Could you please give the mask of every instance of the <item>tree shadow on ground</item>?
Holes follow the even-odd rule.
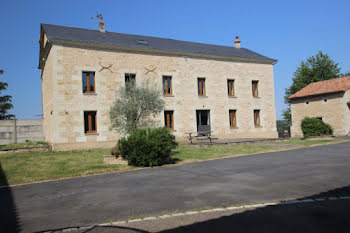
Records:
[[[342,200],[332,200],[309,202],[268,206],[251,210],[244,211],[244,212],[196,223],[189,225],[163,231],[160,233],[168,233],[189,232],[193,233],[198,232],[204,233],[209,232],[259,232],[264,233],[285,232],[289,233],[302,232],[312,233],[333,232],[350,232],[350,216],[348,212],[350,205],[350,199],[344,199]],[[318,194],[306,197],[301,199],[318,198],[325,198],[337,196],[349,196],[350,192],[350,186],[346,186]]]
[[[18,214],[14,199],[12,192],[11,187],[1,187],[0,190],[0,204],[1,202],[0,209],[0,232],[12,233],[21,232],[20,221]],[[5,172],[4,172],[0,160],[0,184],[3,186],[8,186],[8,184]]]

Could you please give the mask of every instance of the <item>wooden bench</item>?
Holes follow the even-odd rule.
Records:
[[[200,140],[208,140],[209,138],[209,142],[212,143],[212,139],[213,140],[219,139],[211,135],[211,133],[214,131],[203,131],[199,132],[193,132],[185,133],[189,135],[188,137],[190,141],[191,144],[193,144],[193,139]],[[192,136],[193,133],[196,136]],[[208,135],[205,135],[206,134]]]

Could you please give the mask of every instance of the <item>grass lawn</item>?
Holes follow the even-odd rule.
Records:
[[[251,154],[261,152],[274,151],[282,149],[284,147],[277,147],[260,145],[248,144],[233,144],[229,145],[220,145],[204,147],[182,146],[180,146],[176,149],[173,152],[172,158],[182,161],[191,160],[189,161],[203,160],[230,156],[246,154]]]
[[[22,143],[12,144],[4,145],[0,145],[0,150],[3,149],[15,149],[24,148],[40,146],[44,146],[48,145],[47,142],[37,142],[27,141],[29,142]]]
[[[103,159],[103,155],[109,154],[109,149],[93,149],[95,150],[77,151],[53,152],[39,152],[33,151],[29,152],[9,153],[0,154],[0,185],[10,185],[28,183],[40,181],[95,174],[129,170],[136,168],[125,165],[118,165],[104,164]],[[283,145],[264,145],[260,143],[259,145],[247,144],[215,145],[216,146],[200,147],[188,146],[182,145],[173,151],[172,158],[180,163],[201,160],[246,154],[273,151],[284,149]],[[265,142],[272,144],[289,144],[305,146],[335,142],[340,142],[343,140],[327,140],[307,141],[299,139],[290,139],[290,140],[278,142]]]
[[[0,164],[6,177],[2,176],[0,171],[0,185],[6,185],[6,178],[7,180],[7,184],[16,184],[55,179],[78,176],[126,170],[133,168],[126,165],[108,165],[103,163],[103,155],[109,154],[109,149],[97,149],[95,150],[77,151],[55,152],[34,152],[12,153],[0,154]]]

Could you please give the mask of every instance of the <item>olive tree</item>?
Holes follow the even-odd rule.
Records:
[[[124,134],[130,134],[141,128],[147,128],[152,127],[157,125],[155,118],[164,108],[164,101],[162,98],[161,92],[155,88],[149,88],[148,85],[137,86],[130,83],[125,86],[119,88],[117,92],[116,99],[112,105],[109,112],[111,123],[111,128],[116,130]]]

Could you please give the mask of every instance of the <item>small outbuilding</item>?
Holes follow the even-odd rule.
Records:
[[[316,82],[312,83],[289,97],[291,101],[291,110],[292,118],[291,137],[302,137],[303,135],[301,128],[301,121],[306,117],[314,117],[320,119],[326,123],[330,124],[333,128],[335,136],[342,136],[349,135],[350,131],[350,76],[339,78],[329,80]]]

